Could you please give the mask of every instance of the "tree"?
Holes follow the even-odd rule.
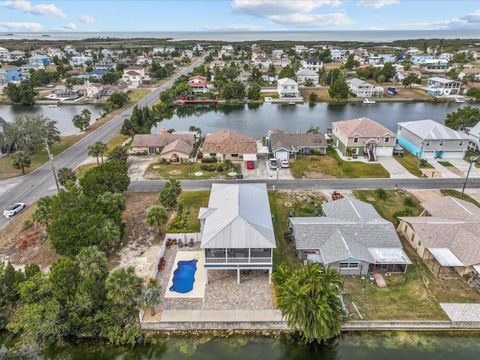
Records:
[[[82,131],[83,131],[89,127],[91,119],[91,113],[88,109],[84,109],[80,114],[76,114],[72,119],[73,125]]]
[[[101,164],[100,163],[99,160],[100,156],[103,164],[103,157],[108,149],[106,144],[100,141],[96,141],[93,145],[89,146],[88,150],[88,154],[89,156],[96,157],[97,165]]]
[[[65,258],[56,261],[51,267],[49,277],[52,287],[53,297],[57,300],[59,304],[66,305],[74,301],[75,296],[79,280],[79,271],[77,263],[73,260]]]
[[[20,169],[21,170],[23,175],[25,175],[25,169],[26,167],[30,167],[31,163],[31,159],[29,155],[26,152],[22,151],[17,151],[11,155],[11,162],[12,166],[16,169]]]
[[[167,209],[165,207],[158,205],[149,208],[147,212],[147,222],[149,226],[155,227],[159,228],[159,230],[167,223],[169,216]]]
[[[160,302],[161,297],[160,288],[158,284],[157,279],[153,278],[150,278],[146,288],[144,289],[142,297],[142,303],[144,310],[150,307],[150,312],[153,317],[156,313],[156,308]]]
[[[180,195],[182,191],[180,182],[177,180],[173,178],[169,178],[165,185],[164,189],[168,189],[172,190],[178,197]]]
[[[466,95],[474,98],[478,100],[479,98],[480,100],[480,88],[470,88],[466,93]]]
[[[455,130],[463,130],[467,128],[472,127],[476,125],[480,118],[480,108],[475,108],[470,106],[467,106],[460,108],[456,111],[448,114],[445,120],[445,125]]]
[[[384,81],[380,81],[378,82],[383,82],[392,80],[394,78],[396,71],[392,63],[386,63],[383,67],[381,71],[381,75],[379,76],[383,75],[385,80]]]
[[[106,256],[104,252],[100,251],[97,246],[91,246],[83,249],[78,254],[75,259],[78,266],[79,274],[82,279],[90,279],[101,280],[106,278],[108,274],[108,261]]]
[[[160,203],[164,206],[170,209],[171,209],[176,205],[177,201],[177,195],[174,189],[165,188],[165,189],[161,191],[160,196]]]
[[[249,86],[248,90],[248,94],[247,95],[249,100],[259,100],[261,96],[261,88],[259,84],[257,83],[253,83]]]
[[[309,99],[309,103],[310,105],[314,105],[318,100],[318,95],[316,93],[312,92],[311,94],[310,92]]]
[[[345,64],[346,65],[344,65],[346,69],[351,70],[359,65],[359,62],[354,59],[354,54],[349,54],[349,55]]]
[[[342,290],[342,281],[338,272],[330,267],[324,269],[321,264],[313,264],[301,267],[293,271],[287,267],[283,265],[275,272],[273,278],[278,306],[289,327],[297,331],[306,343],[322,342],[338,335],[341,331],[341,327],[344,321],[344,315],[341,298]]]
[[[108,160],[111,161],[117,161],[121,163],[126,164],[129,156],[127,147],[119,145],[117,146],[116,146],[109,152],[108,156]]]
[[[293,68],[288,65],[287,66],[283,68],[280,72],[278,76],[279,79],[286,78],[295,78],[295,73]]]
[[[61,185],[65,187],[68,181],[71,181],[76,182],[77,178],[75,172],[70,168],[65,167],[60,169],[59,169],[57,174],[58,180]]]
[[[89,196],[97,196],[107,192],[118,193],[122,193],[126,191],[130,183],[130,179],[128,175],[128,166],[118,161],[109,161],[86,171],[84,175],[80,180],[80,184],[85,194]]]
[[[135,311],[138,305],[142,291],[142,280],[136,276],[133,267],[129,267],[125,268],[121,268],[110,273],[106,281],[106,297],[115,305],[121,306],[124,309]]]
[[[410,87],[414,84],[419,84],[421,83],[421,79],[415,74],[413,73],[411,73],[402,79],[402,85],[406,87]]]
[[[29,81],[23,81],[18,85],[11,83],[7,84],[3,91],[4,93],[13,103],[18,104],[25,106],[30,106],[34,104],[34,100],[38,93],[34,89],[33,84]]]
[[[329,94],[336,102],[341,101],[346,101],[348,97],[349,92],[348,85],[345,80],[341,79],[339,79],[332,84],[329,89]]]
[[[51,220],[52,216],[52,211],[51,206],[53,198],[52,196],[44,196],[37,201],[37,206],[34,213],[32,217],[34,222],[40,223],[40,224],[44,225],[48,225]]]

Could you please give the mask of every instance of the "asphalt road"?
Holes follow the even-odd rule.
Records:
[[[17,184],[11,187],[0,195],[0,210],[1,212],[11,204],[17,202],[22,202],[27,204],[31,204],[38,200],[40,197],[56,193],[56,189],[54,180],[49,163],[46,163],[31,173],[20,178],[8,180],[4,182],[0,182],[0,186],[19,180]],[[119,132],[123,123],[125,118],[130,117],[134,106],[133,105],[76,143],[66,150],[55,157],[53,162],[56,169],[64,167],[75,168],[85,160],[88,156],[88,147],[98,141],[106,142]],[[169,80],[157,88],[154,89],[137,103],[140,106],[151,106],[158,101],[160,93],[169,88],[178,77],[191,72],[193,68],[199,65],[203,62],[204,56],[187,67],[179,71]],[[9,221],[0,215],[0,229],[4,227]]]
[[[415,179],[339,179],[317,180],[305,180],[301,179],[291,180],[277,180],[272,179],[266,180],[181,180],[181,185],[183,190],[209,190],[213,183],[266,183],[270,189],[287,190],[309,189],[326,190],[336,190],[375,189],[379,188],[392,189],[396,187],[406,189],[457,189],[462,188],[465,179],[459,178],[453,178],[425,179],[417,178]],[[161,191],[164,185],[165,181],[161,180],[146,180],[144,181],[132,181],[128,190],[130,192],[154,192]],[[468,181],[467,188],[480,188],[480,178],[475,178]]]

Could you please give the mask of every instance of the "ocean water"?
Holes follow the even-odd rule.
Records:
[[[28,33],[24,32],[10,33],[6,32],[0,33],[0,39],[24,39],[79,40],[90,38],[154,38],[163,39],[168,38],[174,40],[191,40],[228,41],[232,42],[239,41],[275,40],[279,41],[283,40],[298,41],[357,41],[388,42],[396,40],[441,38],[446,39],[480,39],[480,28],[473,30],[370,30],[344,31],[255,31],[243,32],[239,31],[233,32],[211,31],[169,32],[162,31],[142,32],[60,32]]]

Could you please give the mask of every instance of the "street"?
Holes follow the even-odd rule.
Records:
[[[13,203],[20,202],[31,204],[38,200],[41,196],[56,194],[56,189],[54,179],[49,164],[46,163],[29,174],[16,179],[21,181],[6,191],[0,194],[0,209],[1,211]],[[64,167],[75,168],[88,157],[88,147],[98,141],[106,142],[115,135],[119,133],[125,119],[131,115],[134,105],[124,111],[55,157],[53,162],[56,169]],[[169,88],[177,78],[192,71],[192,69],[202,63],[205,56],[176,73],[170,80],[153,90],[137,103],[140,106],[151,106],[157,102],[161,92]],[[9,221],[2,216],[0,219],[0,229],[6,226]],[[6,180],[6,183],[13,180]]]

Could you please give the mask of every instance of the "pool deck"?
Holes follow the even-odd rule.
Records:
[[[165,293],[164,298],[198,298],[203,299],[205,294],[205,286],[204,255],[203,251],[177,251],[175,257],[174,264],[171,269],[167,287]],[[197,260],[195,276],[195,280],[193,285],[193,289],[187,293],[179,293],[169,290],[173,285],[173,280],[174,272],[177,268],[178,261],[190,261],[195,259]]]

